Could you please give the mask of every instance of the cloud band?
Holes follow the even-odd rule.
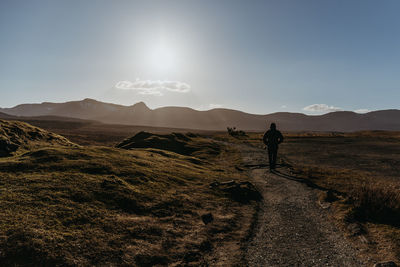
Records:
[[[151,95],[155,95],[162,96],[164,91],[167,91],[179,93],[185,93],[189,92],[191,88],[189,84],[183,82],[177,81],[163,81],[157,80],[159,81],[145,80],[137,80],[133,82],[129,81],[119,81],[115,86],[115,88],[123,90],[137,90],[139,94]]]
[[[313,112],[326,112],[339,111],[343,109],[338,107],[332,106],[330,106],[326,104],[313,104],[308,106],[307,106],[303,108],[303,110]]]

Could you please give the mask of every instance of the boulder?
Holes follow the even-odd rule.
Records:
[[[231,180],[232,181],[220,182],[216,181],[210,184],[211,188],[220,190],[225,192],[229,194],[230,197],[234,200],[241,202],[248,202],[252,200],[258,201],[262,199],[262,195],[259,192],[255,187],[254,185],[247,181],[242,182],[238,182]]]

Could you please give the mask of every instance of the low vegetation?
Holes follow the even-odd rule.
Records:
[[[221,145],[209,139],[202,138],[198,135],[193,133],[188,133],[184,134],[182,133],[160,134],[151,133],[142,131],[131,137],[124,140],[115,146],[118,148],[128,149],[145,148],[154,148],[174,152],[178,154],[189,156],[193,156],[204,159],[217,155],[221,153]]]
[[[76,145],[72,143],[65,138],[59,135],[52,133],[46,131],[41,129],[22,122],[0,120],[0,157],[8,156],[22,153],[29,150],[45,146],[58,145],[71,147]]]
[[[291,171],[288,175],[302,179],[309,185],[320,189],[320,201],[328,203],[332,207],[334,219],[360,249],[365,257],[372,263],[391,259],[400,262],[400,183],[398,174],[400,173],[400,132],[368,131],[352,133],[324,132],[312,132],[284,133],[285,140],[280,147],[279,154],[282,164]],[[219,135],[215,137],[223,141],[248,144],[259,148],[263,148],[261,133],[249,133],[247,138],[241,140],[225,135]]]
[[[137,266],[168,265],[174,266],[223,265],[243,264],[241,256],[244,242],[248,237],[256,207],[256,191],[244,182],[247,178],[242,168],[240,153],[225,145],[224,142],[244,143],[263,148],[260,133],[236,134],[237,130],[231,127],[231,134],[208,134],[211,139],[202,135],[187,133],[170,133],[165,129],[152,133],[122,126],[114,131],[111,126],[105,130],[96,124],[93,129],[84,128],[57,127],[56,132],[74,138],[75,144],[61,136],[21,122],[0,121],[0,265],[26,266],[49,265],[75,266],[80,265],[114,265]],[[400,132],[328,133],[285,133],[286,140],[280,147],[281,162],[291,170],[290,175],[305,179],[310,184],[322,189],[320,200],[331,204],[334,218],[371,261],[400,260],[400,185],[398,174],[400,170]],[[245,195],[254,196],[243,202],[241,187],[245,188]]]
[[[400,183],[398,175],[400,166],[400,134],[396,132],[361,132],[359,133],[315,133],[287,134],[287,139],[281,147],[281,152],[285,163],[290,165],[292,169],[292,174],[310,181],[320,187],[333,192],[334,197],[332,201],[335,212],[335,216],[343,227],[347,230],[351,238],[358,242],[361,236],[361,247],[367,257],[371,257],[376,261],[391,259],[400,260]]]
[[[189,130],[163,127],[140,126],[130,125],[109,124],[99,123],[101,122],[74,119],[56,118],[58,117],[32,118],[27,117],[23,118],[19,118],[19,120],[23,121],[35,126],[46,130],[50,132],[60,134],[69,140],[80,145],[90,146],[91,145],[110,146],[114,146],[119,143],[124,139],[131,136],[141,131],[147,131],[152,133],[167,134],[174,132],[186,133]],[[204,131],[198,130],[195,132],[204,134],[206,133],[210,133],[210,131]]]
[[[241,247],[246,239],[255,210],[256,201],[242,202],[236,201],[228,192],[211,188],[209,184],[233,180],[242,181],[247,177],[234,168],[241,160],[236,152],[221,144],[194,134],[178,134],[160,135],[141,133],[120,143],[119,148],[96,146],[87,147],[76,145],[61,137],[20,122],[2,122],[2,129],[15,128],[15,138],[11,138],[8,129],[1,133],[3,140],[20,140],[21,146],[10,154],[0,159],[0,266],[50,266],[54,265],[73,266],[101,265],[110,266],[140,266],[169,265],[173,266],[224,265],[241,264]],[[24,139],[31,130],[39,131],[41,138],[31,143],[31,138]]]
[[[237,137],[246,136],[246,133],[245,132],[241,130],[237,130],[236,127],[227,127],[227,131],[230,136]]]
[[[386,183],[382,184],[380,183],[373,182],[363,185],[355,190],[354,194],[355,196],[355,217],[361,221],[367,221],[380,224],[385,224],[394,226],[400,228],[400,187],[396,188],[394,184]]]

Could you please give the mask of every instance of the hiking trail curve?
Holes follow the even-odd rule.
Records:
[[[279,165],[276,171],[270,172],[267,163],[267,154],[265,150],[245,145],[236,145],[242,153],[244,164],[250,168],[249,173],[251,181],[257,188],[263,196],[253,232],[245,251],[245,260],[249,266],[362,266],[366,265],[357,257],[358,251],[345,238],[344,234],[337,228],[328,216],[328,211],[317,204],[317,189],[312,188],[290,176],[287,168]]]

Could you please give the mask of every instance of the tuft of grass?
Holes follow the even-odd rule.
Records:
[[[356,189],[352,194],[355,198],[355,215],[358,220],[363,221],[368,221],[376,223],[392,225],[396,227],[400,227],[400,190],[392,185],[386,184],[384,185],[376,183],[364,184]]]

